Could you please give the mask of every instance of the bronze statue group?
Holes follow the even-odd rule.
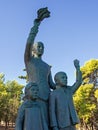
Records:
[[[42,56],[44,52],[44,45],[41,41],[36,43],[34,42],[37,32],[38,34],[38,29],[40,24],[44,19],[49,17],[50,13],[47,8],[42,8],[37,11],[37,17],[34,21],[34,26],[32,27],[27,40],[25,52],[24,56],[24,60],[28,78],[28,82],[26,86],[25,87],[25,99],[18,111],[18,113],[16,121],[15,130],[76,130],[75,125],[80,122],[79,121],[74,105],[73,100],[73,95],[77,89],[78,89],[82,82],[82,75],[80,69],[79,61],[76,58],[74,61],[74,65],[76,69],[76,81],[72,86],[68,86],[67,83],[67,77],[66,73],[62,71],[58,72],[55,74],[54,79],[55,83],[53,82],[51,74],[51,66],[46,63],[42,60]]]

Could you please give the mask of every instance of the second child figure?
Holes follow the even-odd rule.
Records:
[[[82,81],[82,75],[80,69],[79,61],[77,60],[78,59],[74,60],[74,65],[76,69],[76,81],[72,86],[68,86],[67,83],[67,76],[65,72],[60,72],[56,73],[55,77],[54,78],[54,79],[56,83],[57,89],[55,89],[55,90],[51,92],[49,100],[49,105],[50,121],[50,125],[52,129],[53,130],[75,130],[75,126],[78,122],[79,124],[79,119],[78,119],[76,111],[74,106],[73,99],[73,95],[79,87],[81,85]]]

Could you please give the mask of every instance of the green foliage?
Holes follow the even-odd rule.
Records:
[[[96,105],[94,101],[93,100],[93,95],[92,97],[93,93],[93,85],[87,84],[86,85],[82,85],[77,91],[74,97],[75,105],[77,109],[80,119],[86,122],[87,124],[89,120],[92,116],[92,115],[91,111],[95,111],[96,107]]]
[[[21,75],[22,76],[18,76],[18,78],[28,81],[27,73],[25,76]],[[26,72],[26,69],[24,69],[22,70]]]
[[[85,66],[81,67],[82,75],[83,75],[83,79],[85,79],[89,77],[91,73],[92,73],[96,70],[98,69],[98,59],[93,59],[88,61],[83,65]]]
[[[5,88],[4,79],[4,74],[0,73],[0,121],[2,119],[3,115],[4,101],[5,103],[7,93]]]
[[[22,88],[23,90],[23,86],[19,84],[19,83],[14,80],[15,81],[6,81],[8,82],[4,83],[5,80],[4,79],[4,74],[0,74],[0,120],[2,120],[6,122],[11,121],[11,122],[15,122],[16,117],[18,108],[21,102],[21,94],[23,93]]]
[[[13,119],[14,122],[15,119],[17,114],[17,110],[20,104],[21,98],[21,94],[23,93],[22,90],[23,86],[19,84],[14,80],[15,81],[8,81],[6,84],[7,98],[8,99],[7,104],[8,105],[7,108],[9,113],[11,117],[11,118],[8,119],[11,120]]]
[[[96,92],[94,94],[97,99],[98,99],[98,89],[94,91]]]
[[[82,73],[83,81],[84,84],[82,84],[75,94],[74,96],[74,100],[77,111],[80,118],[80,120],[82,127],[85,127],[85,129],[89,128],[93,123],[93,127],[96,129],[97,124],[98,120],[97,114],[95,113],[98,113],[98,89],[96,89],[94,88],[94,84],[91,84],[89,83],[90,77],[94,71],[95,72],[97,69],[98,71],[98,60],[93,59],[88,61],[87,61],[81,69]]]

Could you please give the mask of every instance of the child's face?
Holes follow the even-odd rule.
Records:
[[[64,86],[68,85],[67,84],[67,75],[64,73],[60,73],[58,76],[58,84],[63,87]]]
[[[29,95],[30,99],[34,100],[38,98],[38,92],[39,90],[37,86],[32,86],[29,90]]]

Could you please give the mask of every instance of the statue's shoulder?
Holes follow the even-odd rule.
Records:
[[[48,67],[49,65],[49,64],[42,60],[41,60],[43,64],[47,65]]]
[[[50,69],[53,67],[44,61],[42,61],[44,65],[48,67]]]
[[[69,90],[73,89],[71,88],[75,86],[69,86],[68,84],[67,89],[67,90],[71,91]]]
[[[50,95],[53,96],[59,95],[59,94],[61,90],[60,88],[56,88],[55,90],[51,91]]]
[[[25,101],[21,104],[20,109],[22,109],[26,107],[28,103],[27,99],[26,101]]]

